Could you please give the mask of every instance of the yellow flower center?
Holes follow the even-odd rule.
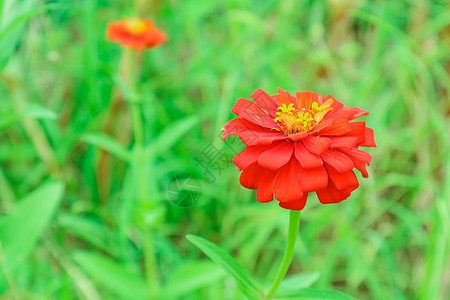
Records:
[[[298,110],[294,108],[294,104],[290,103],[287,107],[285,103],[278,107],[276,113],[277,117],[273,119],[277,124],[281,128],[273,128],[281,131],[286,135],[295,133],[303,131],[309,132],[315,126],[321,122],[328,111],[332,110],[331,106],[334,100],[330,99],[326,101],[326,102],[319,106],[317,102],[313,102],[310,109],[302,108]]]
[[[146,26],[145,24],[141,19],[137,18],[132,18],[134,19],[129,19],[125,21],[125,25],[128,31],[133,34],[138,34],[143,32],[144,30],[145,32]]]

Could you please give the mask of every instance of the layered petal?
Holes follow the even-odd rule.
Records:
[[[278,176],[278,172],[276,171],[271,171],[266,169],[260,168],[259,173],[260,171],[259,181],[258,181],[256,198],[257,196],[257,201],[263,203],[271,202],[273,200],[273,196],[276,180],[277,182]]]
[[[321,130],[320,131],[320,135],[325,136],[339,136],[349,132],[351,129],[349,125],[349,123],[347,119],[338,119],[334,121],[332,125]]]
[[[257,190],[256,197],[259,202],[266,203],[276,199],[281,207],[293,210],[300,210],[304,208],[309,192],[316,192],[321,203],[337,203],[349,197],[359,184],[353,169],[359,170],[364,177],[368,177],[367,168],[372,158],[369,153],[358,149],[359,146],[376,147],[373,130],[366,127],[365,121],[351,121],[369,113],[357,107],[347,107],[329,95],[327,97],[313,92],[298,92],[295,97],[285,91],[278,89],[278,94],[271,96],[259,89],[251,96],[255,102],[240,98],[231,111],[239,117],[227,123],[224,127],[223,139],[232,134],[238,135],[242,142],[246,145],[246,149],[233,158],[233,162],[241,171],[240,182],[244,187]]]
[[[307,169],[315,168],[319,167],[323,165],[323,161],[320,157],[319,155],[313,153],[306,149],[306,148],[302,142],[298,142],[296,143],[295,144],[295,156],[296,158],[299,162],[302,168]]]
[[[299,171],[298,175],[301,187],[303,192],[307,193],[326,188],[328,184],[328,174],[326,169],[322,166],[316,168],[306,169],[299,167]]]
[[[344,137],[340,136],[338,137],[330,137],[331,142],[330,147],[335,148],[344,148],[351,149],[357,146],[358,142],[359,142],[358,138],[352,137]]]
[[[365,147],[376,147],[376,141],[375,143],[374,133],[373,129],[366,127],[365,128],[365,138],[364,142],[361,143],[360,146]]]
[[[340,173],[344,173],[349,171],[353,169],[354,166],[352,160],[347,156],[341,152],[337,151],[333,149],[328,149],[328,150],[321,154],[320,158],[321,157],[325,163],[331,166],[335,169]]]
[[[246,146],[267,145],[271,144],[276,141],[285,140],[287,140],[286,136],[276,131],[259,131],[261,132],[255,131],[246,131],[241,133],[240,132],[239,136],[241,140]]]
[[[305,193],[301,199],[297,201],[291,202],[279,202],[279,206],[286,209],[293,210],[301,210],[304,208],[307,201],[308,194]]]
[[[278,106],[272,96],[271,96],[261,89],[256,90],[251,96],[251,98],[255,100],[255,101],[261,108],[262,109],[273,117],[277,116],[275,115]]]
[[[248,100],[244,98],[239,98],[231,110],[232,113],[238,116],[240,115],[240,113],[241,109],[249,107],[249,106],[255,104],[249,100]]]
[[[283,142],[270,148],[265,151],[259,156],[258,163],[261,167],[271,170],[276,170],[288,163],[292,155],[294,146],[293,142]]]
[[[329,138],[318,137],[312,136],[308,137],[302,141],[307,150],[311,152],[312,153],[319,155],[323,153],[330,147],[331,141]]]
[[[243,151],[239,153],[233,158],[233,162],[237,167],[241,169],[245,169],[247,168],[252,164],[258,161],[258,159],[263,152],[272,147],[274,147],[271,145],[267,145],[263,146],[252,146],[248,147]]]
[[[338,190],[342,190],[350,188],[357,188],[359,185],[357,178],[353,171],[349,171],[344,173],[340,173],[338,172],[332,167],[328,165],[325,165],[326,168],[330,179]]]
[[[339,190],[337,189],[331,180],[330,180],[326,189],[323,189],[316,192],[317,195],[319,200],[322,204],[327,204],[338,203],[348,198],[351,194],[351,193],[354,189],[348,188],[350,189]]]
[[[303,192],[298,179],[298,164],[295,159],[291,158],[288,164],[287,164],[280,169],[278,175],[274,190],[276,199],[281,202],[291,202],[300,201],[302,198],[304,193]]]
[[[358,141],[358,145],[359,145],[365,141],[365,134],[366,122],[362,121],[357,121],[349,123],[350,129],[350,131],[340,136],[343,137],[353,137],[357,139]]]
[[[233,119],[229,121],[222,127],[223,134],[222,135],[222,139],[225,140],[228,136],[233,135],[239,135],[245,132],[254,133],[258,132],[259,133],[265,133],[269,132],[266,129],[245,120],[241,119]]]
[[[278,107],[282,106],[284,103],[287,107],[288,106],[291,104],[297,109],[298,107],[294,97],[289,93],[279,88],[277,88],[277,92],[278,90],[279,94],[274,95],[273,98]]]
[[[296,95],[296,99],[298,107],[305,108],[305,110],[309,110],[310,109],[313,102],[317,102],[321,105],[323,103],[324,95],[311,92],[307,91],[303,92],[297,92]]]
[[[273,120],[273,118],[271,117],[260,108],[254,103],[249,101],[250,104],[244,107],[241,107],[239,111],[239,117],[257,125],[270,129],[273,128],[277,128],[278,126]]]
[[[353,162],[356,169],[361,172],[363,177],[366,178],[369,176],[366,167],[366,165],[370,165],[370,164],[372,157],[370,154],[362,150],[358,149],[339,149],[340,152],[342,152],[350,158]]]
[[[258,184],[259,174],[259,168],[257,163],[252,163],[249,167],[242,171],[242,172],[240,176],[240,181],[241,185],[249,189],[256,189]]]

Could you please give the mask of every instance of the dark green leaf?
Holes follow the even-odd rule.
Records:
[[[81,140],[87,143],[107,151],[112,154],[125,161],[129,161],[131,159],[131,155],[129,151],[115,140],[111,137],[104,134],[98,133],[90,133],[84,134],[81,138]]]
[[[212,260],[222,268],[228,273],[235,278],[242,292],[251,299],[261,299],[261,288],[251,277],[244,267],[238,263],[238,262],[222,249],[217,246],[209,241],[201,237],[193,235],[187,235],[186,238],[203,252]]]
[[[186,296],[198,289],[209,286],[215,282],[221,280],[228,275],[217,265],[209,261],[200,261],[196,262],[189,262],[182,265],[173,272],[168,279],[164,287],[162,294],[165,299],[180,299],[180,297]]]
[[[281,283],[278,289],[279,292],[286,291],[292,291],[310,287],[311,285],[319,279],[320,273],[318,272],[314,272],[310,273],[305,273],[293,275],[285,278]]]
[[[116,295],[120,296],[124,299],[146,299],[148,295],[148,291],[145,279],[141,275],[133,273],[125,269],[122,264],[100,254],[94,252],[78,251],[73,254],[73,258],[88,275],[94,280]]]
[[[41,187],[32,192],[19,202],[13,209],[10,214],[0,219],[0,258],[2,261],[2,265],[8,269],[8,273],[14,274],[18,265],[26,262],[26,259],[34,249],[39,239],[49,224],[63,196],[64,187],[61,182],[52,182]],[[0,270],[0,295],[6,290],[7,284],[4,273]]]
[[[356,298],[346,294],[336,291],[330,290],[326,290],[309,288],[305,288],[300,290],[288,292],[280,293],[274,299],[281,300],[286,299],[307,300],[311,299],[334,300],[356,300]]]

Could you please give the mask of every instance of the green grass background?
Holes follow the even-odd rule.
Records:
[[[222,142],[219,136],[222,125],[233,116],[229,111],[238,97],[248,98],[258,87],[275,94],[277,86],[293,93],[306,90],[332,95],[349,106],[357,106],[371,112],[364,120],[374,129],[378,148],[368,150],[373,156],[369,179],[360,179],[360,188],[339,205],[320,205],[316,197],[311,196],[302,215],[299,240],[289,274],[306,273],[301,285],[311,279],[312,287],[340,290],[361,299],[448,299],[450,292],[449,243],[450,155],[449,150],[450,78],[450,4],[446,1],[413,0],[409,1],[272,1],[209,1],[191,0],[151,1],[3,1],[0,28],[0,207],[0,272],[6,273],[1,299],[146,299],[145,243],[153,244],[163,299],[244,299],[234,281],[184,238],[187,233],[200,235],[213,241],[235,257],[260,282],[269,286],[281,260],[287,234],[288,212],[275,204],[257,204],[255,193],[238,185],[239,172],[230,162],[236,151],[244,147],[234,138]],[[133,144],[130,113],[119,89],[121,46],[104,40],[107,22],[136,14],[153,19],[169,36],[168,42],[157,49],[141,52],[139,87],[146,146],[145,181],[150,191],[148,199],[137,201],[135,175],[126,159]],[[196,185],[201,185],[201,197],[190,207],[181,207],[168,200],[167,188],[173,175],[191,176]],[[217,149],[223,161],[207,164],[207,173],[200,163],[206,150]],[[146,239],[146,227],[154,233],[150,241]],[[15,211],[22,211],[21,217],[11,218]]]

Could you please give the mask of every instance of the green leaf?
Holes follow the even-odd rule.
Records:
[[[10,126],[19,120],[20,120],[21,116],[20,115],[13,112],[9,114],[1,114],[0,117],[0,130],[2,130]]]
[[[144,158],[152,157],[160,153],[169,149],[189,131],[201,120],[198,116],[191,116],[174,122],[171,124],[153,141],[151,145],[144,149]]]
[[[34,16],[47,11],[52,7],[50,5],[46,5],[27,12],[22,14],[19,16],[13,21],[6,26],[0,33],[0,41],[11,32],[19,27]]]
[[[145,279],[138,274],[130,272],[123,267],[123,264],[116,262],[109,258],[95,252],[81,251],[76,251],[73,255],[74,259],[87,274],[94,280],[116,295],[120,296],[124,299],[146,299],[148,296],[148,291]]]
[[[63,196],[64,187],[61,182],[52,182],[42,186],[29,194],[18,203],[13,209],[10,214],[0,219],[0,259],[2,264],[13,277],[18,266],[26,262],[26,259],[34,249],[39,239],[49,224]],[[0,270],[0,295],[5,292],[7,285],[7,281],[1,268]]]
[[[193,235],[187,235],[186,238],[208,256],[212,260],[222,268],[228,273],[235,278],[239,287],[244,294],[251,299],[261,299],[261,292],[262,288],[254,281],[244,267],[238,263],[238,262],[222,249],[217,246],[209,241],[201,237]]]
[[[39,7],[36,8],[35,1],[22,1],[17,1],[12,5],[8,5],[0,2],[2,16],[0,25],[7,24],[0,29],[0,48],[3,50],[0,53],[0,70],[2,70],[12,55],[15,50],[16,45],[18,44],[23,36],[22,30],[27,21],[28,21],[33,17],[54,8],[61,7],[61,5],[52,4]],[[3,20],[6,16],[8,16],[10,20]],[[4,8],[8,6],[8,10]]]
[[[201,288],[209,286],[227,276],[228,276],[222,269],[215,264],[209,261],[199,261],[197,262],[191,262],[185,263],[171,273],[164,287],[162,294],[165,299],[180,299],[180,297],[185,296]]]
[[[313,283],[317,281],[321,273],[317,272],[313,272],[311,273],[306,273],[298,274],[286,277],[281,283],[278,289],[278,293],[290,291],[296,291],[303,288],[307,288],[311,286]]]
[[[295,299],[297,300],[308,299],[337,300],[356,300],[356,298],[346,294],[336,291],[330,290],[326,290],[310,288],[305,288],[300,290],[288,292],[280,293],[274,298],[278,300],[291,299]]]
[[[26,108],[19,112],[19,114],[23,116],[27,116],[40,119],[46,119],[55,120],[58,118],[58,114],[54,111],[50,109],[36,103],[30,103]]]
[[[129,151],[115,140],[111,137],[104,134],[98,133],[89,133],[81,136],[81,140],[87,143],[107,151],[112,154],[121,159],[125,161],[129,161],[131,159],[131,155]]]
[[[0,112],[0,130],[1,130],[10,126],[21,119],[21,118],[25,116],[34,118],[39,119],[43,119],[54,120],[58,118],[58,114],[54,111],[38,104],[29,104],[26,108],[18,112],[10,111]]]
[[[112,243],[108,243],[111,239],[111,234],[108,234],[108,228],[103,227],[100,221],[97,221],[86,216],[81,216],[69,214],[63,214],[58,218],[59,226],[67,232],[76,236],[91,244],[91,247],[98,247],[104,251],[112,255],[116,254],[117,249],[111,246]]]

